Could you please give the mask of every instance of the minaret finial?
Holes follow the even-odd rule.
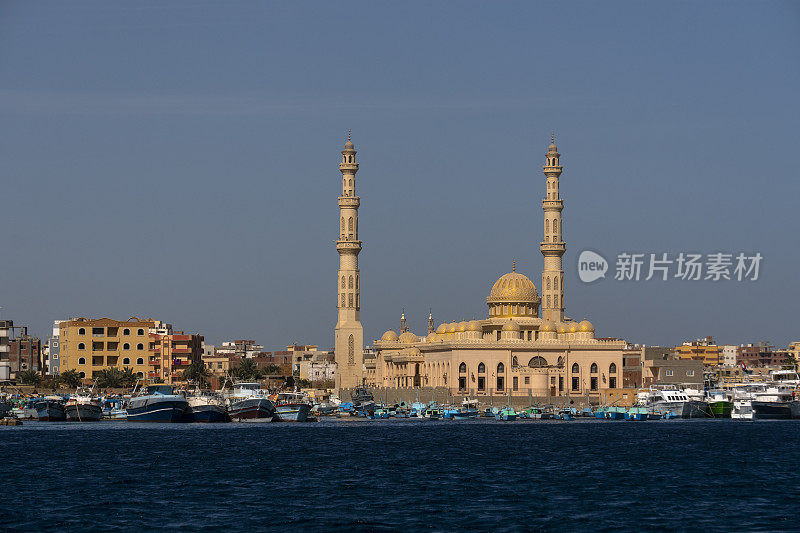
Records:
[[[554,131],[551,131],[551,143],[554,144]]]
[[[515,272],[516,270],[516,260],[513,260],[512,263],[512,272]]]
[[[348,141],[351,141],[351,131],[352,130],[348,129]]]

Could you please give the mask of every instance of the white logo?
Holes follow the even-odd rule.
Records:
[[[608,269],[608,263],[601,255],[589,250],[585,250],[580,253],[578,261],[578,275],[580,280],[586,283],[590,283],[604,277]]]

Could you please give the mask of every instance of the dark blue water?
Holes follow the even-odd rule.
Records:
[[[609,422],[601,421],[555,422],[336,421],[305,424],[150,425],[116,422],[79,425],[27,422],[21,427],[0,427],[1,470],[0,529],[51,530],[261,530],[478,530],[511,531],[536,529],[557,530],[792,530],[800,528],[798,519],[800,488],[800,422],[688,421]]]

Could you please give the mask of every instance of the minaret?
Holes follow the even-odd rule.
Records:
[[[358,235],[358,210],[361,199],[355,195],[355,176],[359,167],[355,157],[356,153],[348,130],[348,139],[345,144],[339,169],[342,175],[342,194],[338,199],[340,214],[339,227],[340,231],[336,246],[340,259],[337,281],[338,295],[337,300],[338,318],[335,330],[335,340],[334,351],[336,364],[336,389],[349,388],[364,385],[363,358],[363,329],[360,320],[360,281],[358,265],[358,256],[362,248]]]
[[[407,323],[404,311],[404,307],[401,314],[401,323],[400,332],[403,333],[410,331],[409,330],[408,326],[407,328]]]
[[[433,321],[432,313],[432,309],[429,310],[429,315],[427,323],[427,333],[430,334],[435,332],[434,319]]]
[[[545,320],[561,322],[564,316],[564,273],[562,269],[562,257],[566,248],[563,239],[563,228],[561,215],[563,208],[563,202],[559,195],[559,178],[562,172],[559,160],[560,155],[554,142],[554,133],[546,155],[546,160],[543,170],[546,177],[546,196],[542,203],[544,214],[544,239],[540,244],[540,249],[544,259],[541,290],[542,296],[542,316]]]

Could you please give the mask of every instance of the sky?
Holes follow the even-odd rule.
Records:
[[[723,344],[769,341],[780,346],[799,339],[798,142],[800,118],[800,4],[793,2],[382,2],[30,1],[0,3],[0,273],[0,316],[46,337],[54,320],[75,317],[152,317],[205,336],[207,344],[245,337],[274,350],[293,342],[332,346],[336,309],[338,159],[350,129],[359,159],[361,306],[366,343],[398,325],[403,307],[413,332],[424,333],[429,308],[438,322],[486,317],[486,297],[494,281],[516,264],[541,290],[543,162],[553,130],[561,155],[567,316],[593,321],[597,335],[666,346],[710,335]],[[621,253],[760,253],[763,257],[757,281],[614,280],[616,256]],[[589,248],[609,260],[607,277],[589,284],[578,281],[577,254]]]

